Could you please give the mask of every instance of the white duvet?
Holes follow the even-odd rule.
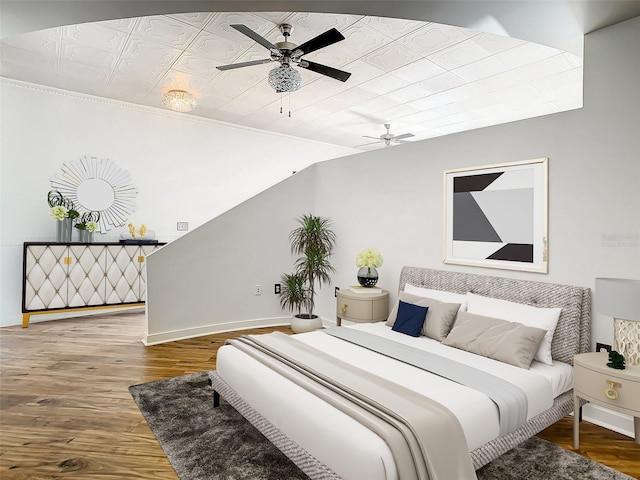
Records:
[[[222,346],[218,352],[216,366],[219,375],[251,406],[290,438],[343,478],[369,480],[398,478],[391,453],[382,439],[355,421],[231,346]],[[298,339],[357,367],[379,375],[431,398],[447,406],[458,419],[465,433],[468,451],[472,451],[498,436],[498,410],[494,403],[482,393],[320,332],[316,331],[295,335]],[[467,364],[512,382],[526,393],[528,400],[528,419],[551,407],[556,396],[572,387],[572,366],[558,362],[551,366],[536,362],[527,370],[450,347],[423,336],[416,338],[394,332],[383,323],[357,325],[343,328],[355,328],[386,337],[405,344],[451,358],[458,362]]]

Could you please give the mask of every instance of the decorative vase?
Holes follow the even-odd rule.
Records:
[[[56,241],[59,243],[70,243],[72,240],[72,218],[65,218],[56,222],[57,231],[56,232]]]
[[[78,229],[79,237],[79,242],[84,243],[92,243],[93,232],[90,232],[86,230],[80,229]]]
[[[378,280],[378,273],[375,267],[363,267],[358,270],[357,274],[357,278],[360,285],[364,287],[371,287],[375,286]]]

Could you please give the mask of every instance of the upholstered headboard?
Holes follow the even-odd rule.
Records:
[[[461,273],[416,267],[404,266],[400,276],[399,291],[403,290],[406,283],[421,287],[447,291],[463,294],[470,292],[481,295],[539,307],[561,307],[562,309],[552,342],[552,356],[555,360],[573,364],[573,355],[590,351],[591,345],[591,293],[588,288],[533,281],[512,279],[474,274]]]

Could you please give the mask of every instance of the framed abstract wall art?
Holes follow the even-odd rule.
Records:
[[[466,265],[544,273],[548,272],[548,232],[548,158],[485,166],[446,170],[444,174],[445,216],[444,263]]]

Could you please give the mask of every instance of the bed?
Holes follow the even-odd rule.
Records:
[[[326,353],[336,365],[367,371],[407,391],[415,391],[445,405],[459,421],[466,443],[465,449],[473,469],[479,468],[573,411],[571,367],[573,356],[590,350],[590,324],[591,296],[588,288],[405,266],[400,273],[399,298],[411,298],[410,293],[423,289],[472,298],[474,302],[487,300],[531,306],[541,310],[559,312],[553,335],[549,336],[550,366],[537,358],[525,369],[449,346],[438,340],[424,336],[412,337],[394,331],[383,323],[333,328],[343,332],[335,335],[373,336],[399,343],[409,349],[425,349],[428,355],[451,356],[456,365],[490,369],[495,376],[509,378],[528,396],[521,423],[504,431],[498,407],[484,393],[445,379],[375,351],[319,331],[295,335],[297,343]],[[236,345],[222,346],[218,353],[216,370],[210,373],[215,405],[221,396],[233,406],[312,479],[376,479],[409,478],[400,471],[389,443],[362,423],[351,418],[325,398],[292,383],[291,379],[259,362]],[[462,314],[458,313],[454,327],[462,323]],[[464,318],[482,318],[466,314]]]

